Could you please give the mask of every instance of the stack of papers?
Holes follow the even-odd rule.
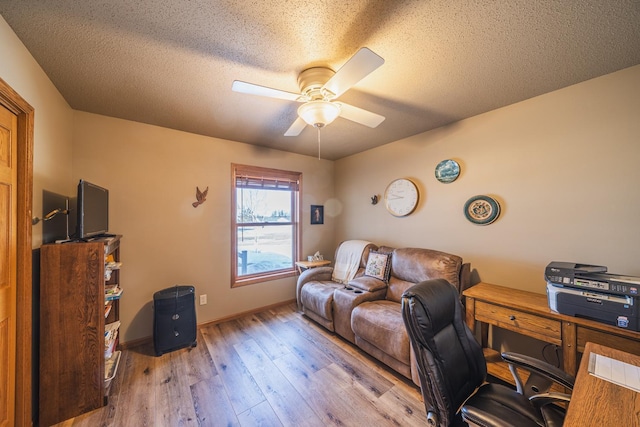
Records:
[[[590,374],[618,385],[628,388],[640,393],[640,367],[626,363],[616,359],[593,353],[591,352],[589,362],[588,371]]]

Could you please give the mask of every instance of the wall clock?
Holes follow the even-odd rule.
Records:
[[[399,217],[405,216],[411,214],[415,209],[417,205],[419,197],[418,189],[415,183],[408,179],[402,178],[392,181],[386,188],[384,195],[384,199],[387,210],[393,215]]]

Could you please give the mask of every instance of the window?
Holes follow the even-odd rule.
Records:
[[[300,251],[299,196],[301,173],[233,164],[232,191],[232,287],[239,286],[295,275],[295,262]]]

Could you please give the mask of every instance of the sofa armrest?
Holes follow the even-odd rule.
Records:
[[[323,266],[325,267],[321,267],[311,268],[306,270],[301,273],[298,279],[298,283],[302,283],[303,284],[310,281],[330,281],[332,276],[333,271],[333,267]]]
[[[314,268],[308,269],[302,272],[298,278],[297,282],[296,291],[296,298],[298,307],[298,311],[302,309],[300,299],[301,292],[303,285],[311,281],[330,281],[332,276],[333,267],[318,267]]]
[[[361,276],[351,280],[348,284],[349,288],[350,287],[356,288],[364,291],[373,292],[383,289],[387,288],[388,284],[379,279],[373,277],[365,276]]]
[[[352,287],[348,287],[335,290],[333,303],[334,307],[334,324],[335,332],[349,341],[355,344],[355,336],[351,326],[351,318],[353,310],[359,305],[365,302],[379,300],[383,300],[386,292],[385,288],[372,292],[365,291]]]
[[[463,263],[461,267],[459,278],[459,295],[462,299],[462,293],[471,286],[470,280],[470,275],[471,271],[470,267],[470,263]]]

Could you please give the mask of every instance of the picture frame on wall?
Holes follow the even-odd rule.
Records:
[[[310,209],[311,217],[311,224],[323,224],[324,222],[324,206],[320,205],[311,205],[311,211]]]

